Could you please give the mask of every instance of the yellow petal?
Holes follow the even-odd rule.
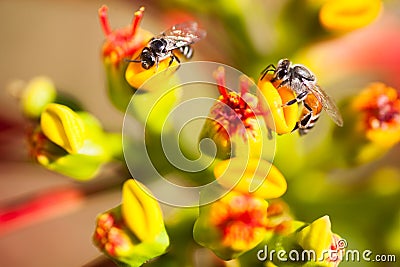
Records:
[[[82,147],[85,139],[85,128],[83,122],[79,116],[72,110],[68,107],[63,105],[51,103],[46,106],[41,116],[41,127],[43,132],[51,141],[65,149],[68,153],[75,154]]]
[[[259,81],[258,86],[264,97],[265,98],[270,109],[273,121],[267,118],[266,124],[270,129],[274,129],[279,134],[283,134],[291,132],[295,126],[299,116],[298,113],[298,104],[296,103],[292,105],[283,107],[281,106],[285,103],[296,98],[295,94],[290,88],[283,86],[277,90],[272,83],[264,79],[265,80]],[[269,115],[268,118],[272,118]]]
[[[287,186],[286,180],[277,168],[269,162],[261,159],[250,158],[249,159],[238,157],[237,157],[219,162],[214,169],[214,174],[219,184],[220,184],[226,188],[233,188],[233,190],[243,193],[249,193],[257,197],[268,199],[276,198],[281,196],[286,192]]]
[[[164,223],[161,209],[158,203],[149,192],[150,192],[144,185],[133,179],[129,179],[124,184],[122,191],[122,214],[126,224],[133,233],[142,241],[148,240],[152,240],[158,236],[164,229]]]
[[[349,31],[357,29],[365,26],[369,24],[376,19],[382,9],[382,5],[381,0],[354,0],[350,1],[346,0],[328,0],[322,7],[319,14],[320,24],[321,22],[322,26],[329,30],[336,31]]]
[[[169,64],[170,62],[170,58],[167,58],[158,63],[158,69],[155,63],[148,71],[142,67],[140,62],[131,62],[128,67],[125,73],[125,77],[128,82],[132,87],[137,88],[141,87],[146,80],[152,77],[152,76],[165,70],[171,66],[172,67],[170,70],[172,74],[175,71],[177,66],[179,66],[179,64],[175,59],[170,66]],[[131,58],[136,60],[139,56],[141,51],[138,52]]]

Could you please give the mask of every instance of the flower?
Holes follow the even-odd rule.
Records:
[[[122,204],[110,210],[98,215],[95,230],[93,236],[94,244],[104,253],[112,259],[119,265],[124,266],[139,267],[149,260],[163,254],[169,245],[169,239],[163,223],[161,210],[157,202],[149,192],[144,190],[144,186],[133,179],[129,179],[124,183],[123,190]]]
[[[327,0],[322,6],[319,13],[319,19],[322,26],[328,30],[333,31],[340,32],[344,32],[354,30],[365,26],[369,24],[377,18],[382,8],[381,0],[356,0],[352,1],[340,0]]]
[[[346,247],[345,240],[341,239],[338,235],[332,233],[331,228],[331,224],[329,216],[323,216],[302,229],[296,233],[296,241],[304,250],[311,251],[315,252],[315,258],[310,260],[318,261],[319,264],[326,263],[322,266],[336,267],[341,262],[343,254],[344,248]]]
[[[121,134],[109,133],[104,132],[98,120],[90,114],[86,112],[76,112],[64,105],[51,103],[44,108],[40,118],[40,125],[35,126],[28,135],[28,140],[30,148],[30,153],[37,162],[46,168],[79,180],[86,180],[95,177],[102,165],[116,158],[120,159],[122,154],[122,138]]]
[[[219,67],[214,73],[220,95],[217,102],[212,107],[209,116],[204,125],[200,136],[200,140],[204,138],[212,138],[217,146],[217,157],[221,159],[225,159],[237,154],[243,154],[241,149],[247,150],[250,157],[259,157],[262,152],[262,142],[263,138],[262,127],[265,126],[257,116],[263,114],[258,108],[258,98],[250,93],[251,80],[243,75],[240,80],[240,93],[229,91],[226,86],[225,75],[225,71],[223,67]],[[235,151],[232,151],[233,147],[231,143],[235,143]]]
[[[268,129],[273,130],[279,134],[283,134],[290,133],[294,128],[297,122],[299,117],[298,112],[298,104],[296,103],[292,105],[287,106],[283,106],[283,104],[288,102],[296,97],[292,89],[286,86],[282,86],[277,89],[277,84],[270,83],[271,75],[267,74],[264,78],[258,81],[258,86],[262,95],[260,97],[262,104],[259,106],[264,107],[264,112],[269,116],[265,116],[266,122]],[[269,114],[268,109],[270,112]]]
[[[137,51],[141,50],[152,36],[152,34],[144,30],[139,27],[142,17],[143,17],[144,7],[135,12],[132,24],[122,28],[113,30],[111,29],[107,13],[108,7],[104,5],[99,9],[98,13],[102,29],[107,40],[103,43],[102,54],[103,58],[106,63],[112,63],[116,68],[125,59],[131,58]]]
[[[98,11],[101,27],[106,38],[102,48],[102,57],[107,77],[108,94],[114,106],[124,112],[134,92],[135,88],[132,88],[125,79],[125,72],[128,64],[125,60],[130,59],[138,52],[142,50],[153,36],[150,32],[146,31],[139,27],[144,11],[143,7],[136,11],[131,25],[121,28],[113,30],[111,29],[107,13],[108,9],[104,4]]]
[[[266,234],[267,218],[267,212],[268,204],[265,200],[248,195],[232,191],[214,203],[200,207],[200,214],[194,226],[194,238],[196,242],[213,250],[216,255],[225,260],[229,260],[237,257],[241,254],[253,248],[261,242]]]
[[[353,108],[355,113],[361,113],[362,118],[358,126],[360,131],[364,133],[367,139],[376,144],[383,147],[391,147],[400,141],[400,97],[397,90],[382,83],[373,83],[356,97],[353,102]]]
[[[286,180],[277,168],[268,161],[256,158],[247,159],[242,157],[235,157],[230,159],[219,162],[214,169],[214,174],[219,184],[226,188],[235,190],[235,191],[252,195],[259,198],[268,199],[277,198],[281,196],[286,192],[287,186]]]

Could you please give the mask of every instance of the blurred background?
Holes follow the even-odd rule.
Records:
[[[241,1],[191,1],[187,0],[157,1],[38,0],[32,1],[15,0],[11,1],[0,0],[0,85],[2,89],[0,93],[0,211],[14,211],[15,220],[2,219],[0,226],[0,266],[82,266],[101,254],[92,244],[91,239],[97,214],[120,203],[120,183],[124,177],[117,177],[111,166],[103,171],[99,177],[89,182],[81,183],[46,170],[29,159],[25,136],[26,124],[17,101],[7,89],[12,81],[19,79],[27,81],[38,75],[48,75],[61,91],[77,98],[87,110],[99,118],[106,130],[121,131],[123,114],[115,109],[107,98],[104,72],[100,54],[104,36],[99,24],[97,9],[104,4],[108,5],[112,29],[130,24],[134,13],[141,5],[146,7],[141,27],[156,34],[174,23],[190,19],[197,20],[208,33],[207,38],[195,45],[195,60],[217,61],[234,67],[256,80],[264,67],[286,57],[297,63],[305,64],[315,73],[327,92],[338,100],[355,94],[371,82],[380,81],[400,90],[400,1],[383,1],[383,9],[377,19],[365,27],[348,32],[326,30],[319,24],[317,9],[324,0],[280,1],[267,0]],[[370,164],[348,170],[337,170],[330,176],[316,174],[308,176],[301,181],[295,179],[298,173],[290,170],[292,162],[283,160],[279,166],[289,181],[289,191],[285,197],[296,217],[303,221],[311,221],[328,213],[333,223],[333,230],[346,238],[352,248],[369,249],[377,253],[400,254],[400,148],[398,144],[382,157]],[[313,133],[298,142],[307,149],[317,145],[329,120],[325,114]],[[343,263],[339,266],[399,266],[383,263]],[[324,197],[331,183],[343,189],[335,196]],[[45,208],[39,203],[46,198],[51,199]],[[327,183],[317,183],[323,179],[329,179]],[[310,154],[309,161],[314,160]]]

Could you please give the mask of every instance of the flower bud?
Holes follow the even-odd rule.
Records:
[[[274,264],[278,266],[301,266],[306,267],[310,266],[333,267],[337,267],[342,260],[344,250],[347,246],[347,242],[331,231],[331,224],[329,216],[324,216],[309,224],[305,224],[299,221],[292,221],[291,235],[287,232],[283,235],[278,235],[275,239],[271,239],[268,248],[277,251],[282,251],[286,253],[281,254],[280,258],[276,257],[272,259]]]
[[[342,254],[345,247],[342,243],[338,243],[340,239],[337,235],[332,233],[331,228],[331,224],[329,216],[323,216],[302,229],[296,234],[296,239],[298,244],[305,250],[311,251],[315,252],[316,258],[312,260],[319,261],[317,262],[323,266],[336,267],[342,259]]]
[[[262,199],[253,197],[249,195],[231,191],[216,202],[200,207],[200,214],[195,224],[193,233],[195,241],[201,245],[210,248],[216,255],[225,260],[229,260],[237,257],[243,253],[253,248],[262,241],[266,233],[268,203]]]
[[[247,159],[243,157],[236,157],[220,162],[214,167],[214,174],[219,184],[226,188],[231,188],[235,191],[252,195],[256,197],[267,199],[277,198],[281,196],[286,192],[287,186],[286,180],[278,169],[268,161],[260,159],[254,158]]]
[[[35,77],[22,89],[21,100],[24,115],[30,118],[38,118],[41,114],[47,104],[51,103],[55,100],[57,93],[55,87],[53,83],[49,78],[45,77]]]
[[[80,117],[76,113],[66,106],[52,103],[47,105],[43,111],[41,115],[41,127],[43,132],[51,141],[60,146],[68,152],[72,154],[76,154],[83,145],[85,137],[85,128],[83,122]]]
[[[97,220],[97,224],[93,238],[96,245],[101,250],[108,255],[112,257],[119,257],[128,256],[132,251],[134,244],[134,240],[126,233],[117,209],[115,209],[98,215]]]

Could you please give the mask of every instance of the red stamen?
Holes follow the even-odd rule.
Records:
[[[214,72],[214,76],[216,80],[218,89],[220,94],[222,95],[224,99],[227,99],[228,97],[228,89],[226,88],[225,71],[223,67],[221,66],[217,68],[218,69]]]
[[[249,88],[250,90],[250,82],[249,78],[243,75],[239,77],[240,81],[241,95],[242,96],[250,91]]]
[[[107,10],[108,12],[108,7],[105,5],[104,5],[99,9],[98,13],[100,21],[101,27],[106,37],[109,37],[112,33],[112,29],[111,29],[108,17]]]
[[[143,16],[143,13],[145,9],[146,8],[142,7],[137,11],[135,12],[134,17],[132,22],[132,26],[131,35],[130,37],[133,37],[135,35],[140,23]]]

